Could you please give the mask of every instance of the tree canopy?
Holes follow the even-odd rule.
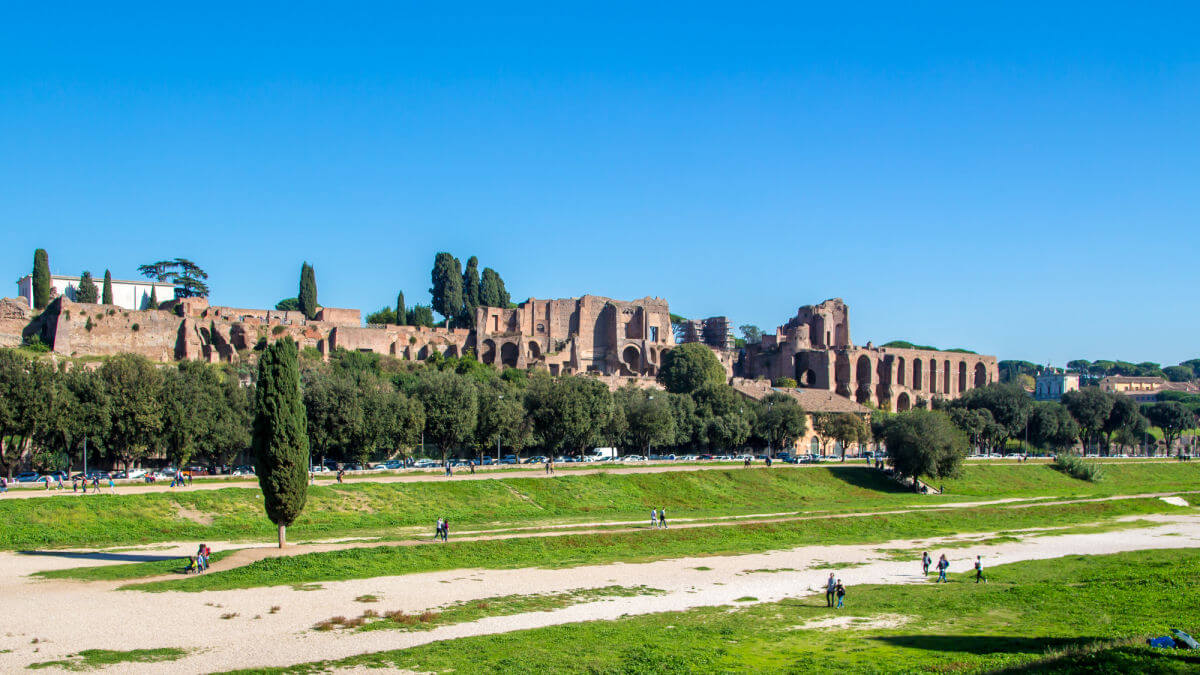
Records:
[[[949,477],[956,473],[967,453],[966,437],[943,412],[917,409],[891,416],[884,430],[884,435],[888,453],[892,463],[901,474],[918,479],[924,476],[938,478]]]
[[[725,382],[725,371],[717,357],[710,348],[700,343],[688,343],[678,346],[664,353],[662,366],[656,379],[671,393],[692,393],[708,383],[721,384]]]
[[[305,413],[300,387],[297,345],[289,336],[270,344],[260,357],[253,429],[253,448],[256,461],[256,472],[263,495],[264,508],[269,519],[277,525],[279,548],[285,546],[286,530],[302,512],[307,500],[308,444]]]
[[[35,250],[34,255],[32,274],[32,291],[34,308],[39,310],[43,309],[49,304],[51,297],[51,276],[47,250],[39,248]]]
[[[81,303],[95,304],[99,299],[99,290],[89,271],[84,271],[81,276],[76,289],[76,296],[75,301]]]
[[[298,308],[310,320],[315,318],[318,310],[318,294],[314,268],[309,263],[304,262],[301,269],[298,289],[297,302]]]
[[[194,262],[184,258],[176,258],[139,266],[138,270],[142,275],[160,282],[169,282],[175,286],[175,294],[176,298],[205,297],[209,296],[209,288],[206,282],[209,275]],[[110,278],[106,271],[106,286],[110,286]]]

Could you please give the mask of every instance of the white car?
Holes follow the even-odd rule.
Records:
[[[140,479],[145,477],[148,473],[147,469],[136,468],[128,471],[127,475],[123,477],[131,479]]]
[[[627,456],[621,457],[619,461],[624,462],[638,462],[645,461],[645,457],[638,455],[625,455]]]
[[[329,471],[329,469],[322,465],[314,465],[310,467],[310,472],[315,473],[321,473]]]

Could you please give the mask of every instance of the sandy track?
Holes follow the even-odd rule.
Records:
[[[41,581],[20,576],[46,566],[46,559],[0,553],[0,595],[5,610],[0,615],[0,652],[0,671],[15,671],[35,662],[56,659],[86,648],[127,649],[173,646],[196,650],[180,661],[155,664],[124,664],[120,672],[192,673],[241,667],[278,666],[406,647],[433,641],[579,621],[616,619],[620,616],[734,603],[738,597],[753,596],[764,602],[805,595],[816,589],[830,571],[814,565],[871,561],[863,566],[836,570],[851,588],[848,601],[853,608],[854,586],[867,583],[920,583],[918,562],[886,560],[875,549],[927,547],[937,552],[937,539],[890,541],[867,546],[815,546],[761,554],[677,559],[641,564],[609,564],[565,569],[463,570],[325,583],[316,591],[278,587],[199,593],[143,593],[112,590],[114,584]],[[667,591],[667,595],[609,599],[548,612],[498,617],[416,633],[393,631],[319,633],[309,630],[314,623],[336,615],[355,616],[367,608],[416,612],[448,602],[503,595],[559,592],[613,584],[650,586]],[[1020,542],[949,549],[952,571],[965,571],[976,554],[983,554],[989,565],[1067,555],[1200,546],[1200,515],[1150,517],[1158,526],[1109,533],[1026,536]],[[353,599],[361,594],[377,594],[383,602],[366,606]],[[764,575],[750,570],[783,568],[794,569]]]

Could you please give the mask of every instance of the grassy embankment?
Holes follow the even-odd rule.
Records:
[[[944,481],[946,496],[916,496],[862,465],[683,471],[636,474],[563,475],[553,478],[512,478],[478,481],[439,481],[400,483],[361,483],[311,488],[307,508],[288,532],[293,540],[354,536],[397,536],[405,528],[427,528],[437,516],[447,516],[458,530],[605,520],[642,520],[652,507],[666,507],[673,518],[702,517],[775,512],[872,510],[918,504],[1017,497],[1077,497],[1195,489],[1200,488],[1200,464],[1174,463],[1106,464],[1104,482],[1094,483],[1073,479],[1046,465],[968,465],[959,479]],[[114,546],[170,541],[242,541],[271,539],[275,532],[263,513],[257,488],[229,488],[217,490],[0,500],[0,549],[31,549],[76,546]]]
[[[747,606],[706,608],[436,642],[423,646],[273,670],[240,671],[305,673],[358,667],[404,669],[417,672],[702,673],[714,672],[855,673],[936,672],[1038,672],[1179,673],[1200,671],[1200,655],[1193,652],[1149,649],[1143,641],[1177,627],[1196,635],[1200,628],[1200,549],[1183,549],[1029,561],[991,568],[989,584],[972,584],[969,574],[952,575],[951,584],[850,587],[843,610],[827,610],[822,596]],[[850,620],[848,629],[815,628],[812,623],[839,616]]]
[[[642,562],[680,557],[739,554],[824,544],[860,544],[1034,527],[1090,525],[1122,517],[1159,513],[1196,513],[1194,508],[1169,505],[1156,498],[1032,506],[1025,508],[994,506],[846,518],[828,517],[785,522],[567,535],[544,537],[451,542],[443,545],[387,546],[349,549],[260,560],[244,566],[198,576],[123,586],[127,589],[149,591],[205,591],[368,578],[464,568],[568,567],[616,562]]]

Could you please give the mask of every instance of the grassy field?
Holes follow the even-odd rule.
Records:
[[[312,672],[353,667],[407,669],[418,672],[695,673],[738,672],[818,673],[984,672],[1027,673],[1188,673],[1200,671],[1200,653],[1150,649],[1143,641],[1177,627],[1196,635],[1200,630],[1200,549],[1184,549],[1032,561],[991,568],[989,584],[972,584],[967,575],[953,575],[951,584],[850,587],[843,610],[827,610],[822,596],[737,607],[715,607],[445,641],[412,648],[280,669],[238,672]],[[812,625],[835,616],[853,617],[847,629],[835,630]]]
[[[1099,496],[1154,491],[1187,490],[1200,488],[1200,463],[1132,463],[1106,466],[1106,480],[1095,484],[1073,479],[1043,464],[1009,465],[968,465],[959,479],[945,481],[946,496],[915,496],[863,465],[713,470],[633,474],[561,475],[553,479],[528,478],[400,483],[359,483],[311,488],[307,508],[288,532],[293,540],[350,536],[387,535],[401,528],[429,525],[437,516],[447,516],[458,530],[508,525],[612,519],[636,520],[648,517],[649,508],[663,506],[675,518],[790,511],[839,511],[875,509],[922,503],[1016,497]],[[0,499],[0,521],[10,525],[0,529],[0,549],[30,549],[81,546],[133,545],[163,541],[269,540],[275,532],[263,513],[258,489],[233,487],[217,490],[31,499]]]
[[[127,651],[119,651],[100,649],[84,650],[65,659],[33,663],[27,667],[32,670],[50,668],[77,671],[92,670],[114,665],[130,663],[149,663],[178,660],[187,654],[186,650],[175,648],[160,648],[156,649],[143,649]]]
[[[614,562],[636,562],[692,556],[739,554],[822,544],[882,543],[894,539],[922,538],[1033,527],[1063,526],[1098,523],[1118,517],[1160,513],[1195,513],[1195,508],[1171,506],[1155,498],[1036,506],[1026,508],[986,507],[848,518],[827,517],[792,522],[728,525],[699,528],[566,535],[547,537],[452,542],[440,545],[386,546],[342,550],[260,560],[242,567],[178,579],[129,585],[122,588],[147,591],[206,591],[355,579],[465,568],[567,567]]]

